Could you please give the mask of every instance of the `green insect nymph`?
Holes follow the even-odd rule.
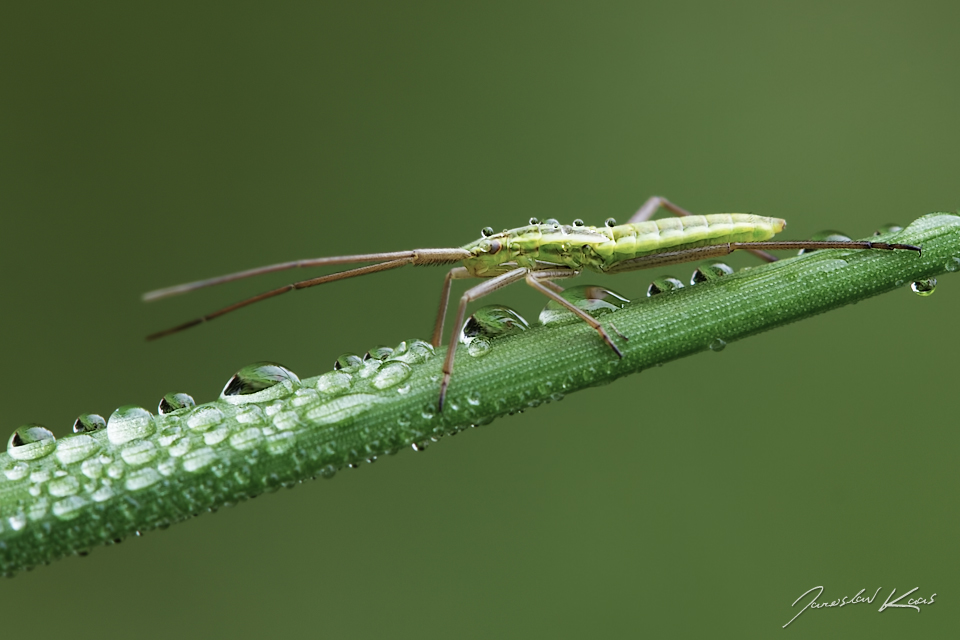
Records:
[[[695,215],[660,197],[651,197],[625,224],[617,225],[611,218],[601,227],[586,226],[579,220],[568,226],[553,220],[530,220],[529,225],[497,233],[485,228],[480,239],[458,248],[438,248],[318,258],[276,264],[149,292],[143,299],[152,300],[255,275],[294,268],[370,262],[374,264],[289,284],[260,294],[172,328],[148,336],[148,340],[175,333],[253,303],[294,290],[408,265],[428,265],[461,264],[446,273],[432,339],[433,346],[440,345],[453,280],[473,278],[485,279],[462,295],[444,364],[438,404],[441,411],[452,376],[457,339],[469,303],[521,279],[584,320],[620,358],[621,351],[600,322],[560,295],[564,290],[552,280],[574,277],[586,270],[612,274],[726,255],[737,250],[747,250],[770,262],[777,259],[766,250],[868,249],[921,251],[918,246],[864,241],[769,241],[786,226],[783,219],[736,213]],[[649,219],[662,207],[679,217],[654,220]],[[622,340],[628,340],[611,323],[610,327]]]

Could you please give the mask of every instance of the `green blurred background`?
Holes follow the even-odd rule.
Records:
[[[153,408],[164,392],[185,391],[208,402],[238,367],[257,360],[279,361],[305,377],[327,371],[338,354],[429,336],[443,271],[402,270],[286,296],[153,344],[142,336],[290,279],[284,273],[146,306],[138,298],[147,289],[284,260],[337,254],[463,245],[485,226],[514,227],[532,217],[624,219],[648,196],[659,193],[696,212],[751,212],[788,218],[787,239],[835,228],[862,238],[881,225],[960,207],[960,43],[956,2],[512,3],[459,6],[448,3],[183,3],[162,5],[10,3],[0,10],[0,178],[2,341],[0,437],[31,421],[66,434],[77,414],[134,403]],[[947,275],[933,297],[921,299],[906,289],[573,396],[435,445],[276,494],[0,582],[3,637],[219,636],[452,638],[513,637],[941,637],[958,627],[958,511],[956,387],[960,279]],[[866,605],[807,612],[785,630],[794,598],[824,584],[822,602],[878,588],[939,595],[921,614]],[[655,272],[588,280],[640,298]],[[494,298],[535,319],[543,300],[519,286]],[[688,280],[692,266],[670,270]]]

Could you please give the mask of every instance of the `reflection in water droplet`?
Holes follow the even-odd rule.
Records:
[[[630,300],[609,289],[594,285],[579,285],[565,289],[560,295],[566,300],[595,317],[623,308]],[[539,314],[539,321],[544,325],[575,318],[572,312],[554,300],[550,300]]]
[[[934,278],[911,282],[911,290],[921,297],[931,296],[935,292],[937,284],[937,280]]]
[[[109,441],[113,444],[122,444],[135,439],[147,437],[155,431],[154,415],[142,408],[130,405],[126,405],[115,410],[107,422],[107,432]]]
[[[813,235],[809,240],[818,241],[831,241],[835,242],[840,241],[849,241],[852,239],[842,232],[834,230],[824,230]],[[816,251],[816,249],[800,249],[797,255],[802,255]]]
[[[399,384],[408,378],[411,374],[411,370],[409,366],[401,362],[391,362],[382,367],[377,373],[373,379],[373,386],[379,389],[386,389]]]
[[[105,428],[106,422],[103,417],[97,414],[81,414],[75,421],[73,425],[73,433],[90,433]]]
[[[488,305],[479,309],[467,319],[461,330],[459,340],[463,344],[469,344],[477,338],[492,338],[520,332],[529,328],[527,321],[514,310],[502,305]]]
[[[668,276],[655,279],[649,286],[647,292],[647,296],[650,297],[666,292],[682,289],[684,285],[679,279]]]
[[[944,269],[949,272],[955,272],[960,271],[960,258],[956,257],[951,257],[946,261],[944,265]]]
[[[363,360],[365,361],[371,359],[379,360],[381,361],[386,359],[392,355],[393,349],[383,346],[379,346],[371,349],[364,355]]]
[[[874,234],[876,236],[902,231],[903,227],[895,223],[889,223],[880,227]]]
[[[354,372],[362,365],[363,359],[358,355],[351,353],[347,353],[340,356],[335,362],[333,368],[338,371],[343,370],[349,372]]]
[[[725,347],[727,343],[723,340],[719,338],[715,338],[709,345],[710,350],[717,352],[722,351]]]
[[[490,342],[485,338],[481,337],[477,337],[472,339],[468,346],[468,352],[470,356],[477,357],[484,357],[490,350]]]
[[[13,433],[8,441],[7,452],[13,458],[19,460],[33,460],[46,456],[55,449],[56,441],[54,434],[40,424],[28,424],[22,426]]]
[[[79,434],[71,437],[64,438],[59,441],[57,448],[56,455],[60,462],[67,465],[83,461],[99,451],[101,448],[100,444],[91,436],[83,434]]]
[[[195,406],[195,401],[191,396],[185,393],[168,393],[160,401],[158,407],[158,413],[162,415],[171,413],[178,410]]]
[[[693,273],[690,281],[690,285],[694,285],[717,279],[724,276],[733,274],[735,270],[727,264],[717,260],[709,260],[699,264],[697,268]]]
[[[221,399],[236,404],[240,403],[259,402],[280,398],[292,393],[301,386],[299,378],[292,372],[280,365],[268,362],[261,362],[244,367],[239,371],[228,381],[221,394]]]

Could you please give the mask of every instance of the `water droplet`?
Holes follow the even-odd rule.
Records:
[[[666,292],[682,289],[684,286],[680,280],[669,276],[665,276],[654,280],[649,286],[647,292],[647,296],[650,297]]]
[[[434,348],[430,343],[420,340],[414,340],[407,342],[401,342],[395,350],[393,354],[387,361],[397,361],[404,362],[408,364],[419,364],[426,361],[434,355]]]
[[[97,459],[89,459],[84,461],[81,467],[82,473],[87,477],[94,480],[100,477],[103,472],[103,464]]]
[[[230,437],[229,444],[234,448],[242,451],[252,449],[258,446],[263,439],[263,435],[260,429],[255,427],[251,427],[235,434]]]
[[[162,477],[157,470],[151,467],[146,467],[132,472],[127,478],[124,486],[129,491],[137,491],[147,488],[160,481]]]
[[[328,372],[319,376],[316,383],[316,387],[318,391],[326,395],[339,395],[347,392],[351,388],[353,379],[350,374],[339,371]]]
[[[534,217],[530,217],[528,223],[531,225],[538,225],[540,222],[538,218]]]
[[[478,406],[481,401],[481,394],[477,391],[472,391],[467,397],[467,402],[472,406]]]
[[[266,451],[272,455],[281,455],[286,453],[292,449],[296,443],[296,438],[293,432],[288,431],[284,431],[266,436]]]
[[[494,235],[494,231],[492,227],[487,226],[482,229],[481,230],[481,236],[484,237],[489,237],[493,235]]]
[[[86,499],[80,496],[72,496],[54,503],[52,510],[54,516],[61,520],[70,520],[80,515],[83,509],[88,503]]]
[[[289,395],[301,386],[300,379],[292,372],[280,365],[268,362],[261,362],[244,367],[239,371],[228,381],[221,394],[221,399],[236,404],[258,402],[280,398]]]
[[[25,478],[29,470],[29,466],[26,462],[18,461],[16,462],[10,463],[4,467],[4,473],[8,480],[13,481]]]
[[[73,425],[73,433],[90,433],[105,428],[106,422],[103,417],[97,414],[81,414],[75,421]]]
[[[527,321],[514,310],[502,305],[488,305],[479,309],[467,319],[461,330],[459,341],[463,344],[469,344],[477,338],[492,338],[520,332],[529,328]]]
[[[490,351],[490,343],[486,338],[480,337],[476,337],[468,344],[468,352],[470,356],[477,357],[482,357]]]
[[[630,300],[609,289],[594,285],[579,285],[565,289],[560,295],[566,300],[595,317],[623,308]],[[554,300],[550,300],[539,314],[539,321],[544,325],[575,318],[574,314]]]
[[[579,218],[574,220],[572,224],[576,227],[580,227],[584,226],[584,222],[583,220]]]
[[[366,361],[372,359],[383,361],[392,355],[393,349],[383,346],[379,346],[371,349],[363,356],[363,360]]]
[[[114,496],[114,492],[111,486],[105,484],[98,489],[90,496],[93,501],[99,503],[104,502],[110,499]]]
[[[237,413],[234,418],[238,423],[250,425],[257,424],[261,424],[265,422],[266,418],[263,411],[258,407],[254,405],[251,405],[246,407]]]
[[[956,257],[951,257],[946,261],[944,265],[944,269],[949,272],[955,272],[960,271],[960,258]]]
[[[49,482],[48,486],[48,490],[51,496],[58,497],[64,497],[73,495],[79,492],[80,486],[79,482],[74,476],[67,476],[65,477],[57,478]]]
[[[607,218],[604,223],[606,227],[613,227],[617,225],[617,223],[616,219],[611,217],[612,218]]]
[[[851,238],[842,232],[834,230],[824,230],[813,235],[809,240],[818,241],[851,241]],[[803,255],[817,250],[815,249],[802,249],[798,251],[798,255]]]
[[[192,407],[196,404],[193,398],[189,395],[185,393],[168,393],[160,401],[158,407],[158,413],[162,415],[168,414],[182,409]]]
[[[911,282],[911,290],[921,297],[931,296],[936,291],[937,280],[934,278]]]
[[[126,405],[115,410],[107,422],[107,432],[109,441],[113,444],[123,444],[132,440],[144,438],[155,432],[154,416],[143,408],[130,405]]]
[[[121,457],[127,463],[133,466],[139,466],[147,463],[154,459],[159,452],[155,444],[149,440],[141,440],[143,441],[134,442],[124,447],[121,451]]]
[[[556,227],[559,227],[560,225],[559,221],[557,219],[549,218],[544,221],[544,224]]]
[[[196,472],[208,466],[218,459],[216,453],[211,447],[204,447],[186,454],[183,458],[183,469],[188,472]]]
[[[319,475],[326,479],[330,479],[334,477],[337,471],[337,467],[333,465],[326,465],[320,470]]]
[[[723,340],[719,338],[715,338],[709,345],[709,349],[715,352],[719,352],[723,350],[727,343]]]
[[[56,439],[52,432],[38,424],[27,424],[16,430],[11,436],[8,442],[7,451],[10,456],[17,460],[32,460],[41,458],[52,452],[56,446]]]
[[[359,369],[363,362],[362,358],[352,353],[347,353],[340,356],[335,362],[333,368],[337,371],[343,370],[349,372],[354,372]]]
[[[68,465],[83,461],[101,450],[101,445],[91,436],[84,434],[79,434],[74,436],[61,439],[58,444],[56,454],[61,463]]]
[[[352,394],[334,398],[307,411],[306,418],[316,425],[335,424],[360,415],[376,404],[383,401],[383,397],[373,394]]]
[[[309,388],[301,388],[296,391],[294,395],[295,396],[291,402],[292,405],[296,407],[301,407],[319,401],[321,395],[315,389]]]
[[[875,236],[884,235],[890,233],[895,233],[903,230],[902,226],[895,223],[889,223],[882,226],[876,231],[874,233]]]
[[[421,452],[425,450],[429,447],[429,441],[423,441],[419,442],[415,442],[410,445],[414,451]]]
[[[391,362],[381,368],[373,379],[373,386],[379,389],[386,389],[399,384],[408,378],[411,374],[411,370],[409,366],[401,362]]]
[[[185,421],[188,427],[195,430],[206,430],[222,422],[224,418],[224,413],[214,406],[210,405],[203,405],[193,410]]]
[[[693,273],[690,282],[693,285],[717,279],[723,276],[734,274],[733,268],[723,262],[716,260],[709,260],[699,264],[697,268]]]

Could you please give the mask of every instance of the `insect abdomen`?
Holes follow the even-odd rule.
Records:
[[[758,216],[750,214],[711,214],[703,215],[669,218],[616,226],[609,229],[611,240],[594,246],[594,250],[603,263],[600,267],[614,264],[621,261],[655,253],[733,242],[750,242],[768,240],[783,229],[785,221],[781,219]]]

